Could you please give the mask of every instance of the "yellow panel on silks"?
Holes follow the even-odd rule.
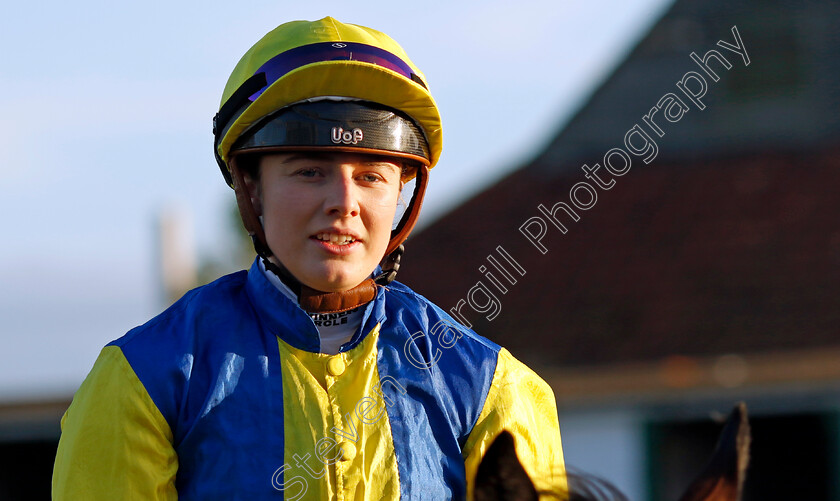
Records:
[[[102,350],[93,368],[74,397],[72,404],[62,419],[62,434],[56,457],[52,496],[55,500],[104,499],[112,500],[145,499],[154,501],[175,500],[179,496],[175,490],[175,478],[178,467],[178,459],[172,446],[172,433],[168,425],[123,355],[120,347],[108,346]],[[85,419],[73,419],[78,415]]]
[[[282,365],[285,432],[285,464],[279,465],[274,477],[275,488],[283,491],[286,500],[310,499],[363,500],[399,499],[399,479],[390,426],[386,412],[386,403],[379,390],[380,381],[376,362],[379,325],[363,341],[351,350],[333,356],[299,350],[279,340]]]
[[[465,466],[468,480],[468,499],[472,499],[475,477],[480,460],[495,438],[505,429],[514,434],[516,455],[540,493],[552,493],[547,499],[564,499],[568,491],[563,457],[560,445],[560,433],[554,396],[549,386],[530,369],[512,356],[506,349],[502,348],[499,353],[495,374],[481,414],[464,447]]]

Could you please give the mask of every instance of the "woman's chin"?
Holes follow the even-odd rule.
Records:
[[[370,273],[356,273],[338,272],[332,270],[328,272],[304,275],[300,281],[304,284],[313,289],[326,292],[340,292],[349,290],[357,286],[370,276]]]

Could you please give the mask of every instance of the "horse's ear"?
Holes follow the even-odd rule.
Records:
[[[703,472],[689,487],[679,501],[740,501],[747,468],[749,460],[749,449],[751,437],[746,406],[742,401],[734,409],[727,420],[719,437],[718,443],[708,464]]]
[[[538,499],[538,494],[533,484],[516,456],[513,436],[507,431],[502,431],[487,450],[479,465],[475,481],[475,501],[530,501]]]

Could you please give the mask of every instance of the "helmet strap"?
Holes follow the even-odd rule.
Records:
[[[402,245],[416,224],[422,205],[427,184],[429,172],[428,165],[420,164],[417,169],[416,175],[415,188],[407,209],[407,216],[402,219],[395,230],[393,230],[389,244],[384,254],[390,258],[395,251]],[[396,259],[397,269],[399,266],[399,258]]]
[[[257,215],[252,203],[251,198],[242,173],[237,164],[236,157],[232,155],[228,162],[229,169],[233,180],[233,186],[241,219],[245,228],[252,240],[257,254],[268,260],[273,254],[267,243],[263,227]]]
[[[388,285],[395,279],[400,266],[400,261],[405,249],[404,245],[400,244],[394,251],[386,256],[381,265],[383,271],[373,280],[378,284],[384,286]]]

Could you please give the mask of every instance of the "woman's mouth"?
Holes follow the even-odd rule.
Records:
[[[362,245],[362,241],[358,239],[355,235],[344,233],[338,233],[327,231],[320,231],[309,238],[321,249],[331,255],[342,256],[347,256],[355,252],[358,247]]]
[[[344,235],[332,233],[318,233],[313,237],[317,240],[329,243],[336,245],[347,245],[356,241],[356,239],[349,235]]]

